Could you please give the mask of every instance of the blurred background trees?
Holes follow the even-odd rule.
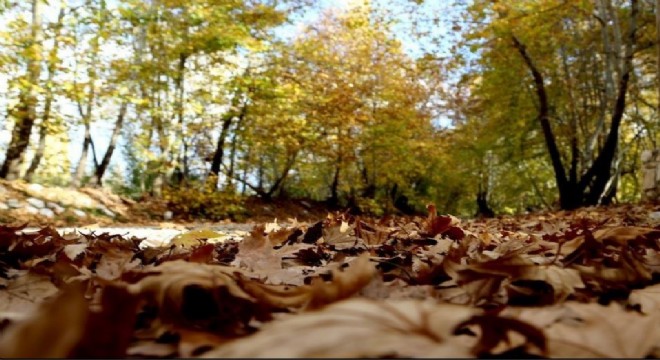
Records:
[[[57,0],[1,1],[0,56],[0,178],[72,186],[107,186],[125,195],[162,197],[180,206],[179,210],[220,217],[248,195],[269,201],[280,198],[310,199],[374,214],[420,212],[432,201],[440,211],[464,215],[486,215],[640,200],[640,151],[658,147],[660,92],[657,8],[653,0],[431,1],[389,0],[316,1],[300,0]],[[225,210],[208,211],[209,203]]]

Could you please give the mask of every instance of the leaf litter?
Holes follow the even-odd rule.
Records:
[[[165,247],[140,246],[146,240],[106,234],[60,234],[50,227],[26,234],[23,227],[0,226],[0,357],[123,357],[140,358],[205,357],[657,357],[660,352],[660,223],[647,215],[659,209],[651,205],[623,206],[524,216],[466,220],[438,214],[432,205],[427,217],[392,217],[376,219],[337,213],[314,223],[260,224],[240,239],[206,230],[183,234]]]

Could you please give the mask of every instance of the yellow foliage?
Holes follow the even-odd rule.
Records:
[[[227,191],[218,191],[209,186],[182,186],[178,188],[168,188],[163,191],[163,195],[167,202],[170,209],[177,215],[186,218],[192,218],[198,216],[202,216],[212,220],[219,220],[227,218],[235,219],[240,217],[245,214],[246,210],[243,206],[241,196],[233,192]]]

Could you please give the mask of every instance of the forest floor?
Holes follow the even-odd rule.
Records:
[[[26,183],[22,181],[10,181],[0,180],[0,224],[29,224],[29,226],[50,225],[59,227],[86,226],[113,226],[120,225],[124,227],[147,226],[197,226],[210,223],[221,224],[232,223],[229,219],[214,221],[199,219],[186,219],[175,215],[171,218],[166,214],[169,205],[161,199],[146,197],[138,201],[111,193],[107,189],[91,188],[74,189],[70,188]],[[269,222],[275,219],[283,220],[294,219],[301,221],[312,221],[323,217],[333,210],[321,202],[305,200],[274,199],[270,201],[264,201],[256,197],[246,198],[243,207],[247,210],[240,223],[254,223]]]
[[[438,216],[432,206],[427,216],[370,218],[323,211],[309,221],[286,220],[290,214],[269,214],[264,221],[253,224],[249,230],[224,235],[207,228],[184,231],[165,244],[150,243],[150,239],[110,234],[100,225],[98,233],[63,233],[45,224],[33,223],[34,229],[0,224],[0,357],[169,358],[173,357],[238,358],[261,357],[525,357],[658,358],[660,352],[660,204],[633,204],[482,219],[462,219],[452,216]]]

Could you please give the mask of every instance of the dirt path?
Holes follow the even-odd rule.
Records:
[[[208,229],[221,234],[228,235],[232,235],[236,238],[240,238],[253,229],[254,224],[250,223],[235,223],[221,224],[213,223],[209,224],[197,223],[199,224],[181,225],[174,227],[144,226],[118,226],[114,227],[96,226],[87,227],[83,226],[77,227],[58,227],[57,229],[60,234],[69,233],[76,231],[82,234],[97,234],[108,233],[112,235],[120,235],[126,238],[133,237],[144,238],[146,239],[141,246],[162,246],[167,244],[176,236],[180,234],[195,230]],[[30,227],[23,230],[25,232],[30,232],[39,230],[38,228]]]

